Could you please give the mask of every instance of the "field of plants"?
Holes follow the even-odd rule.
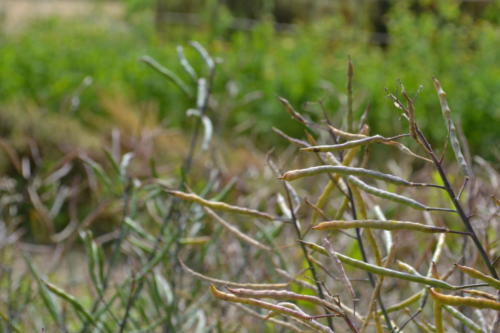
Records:
[[[124,1],[67,1],[60,11],[37,18],[38,7],[28,14],[29,0],[14,20],[15,5],[0,6],[0,108],[0,332],[472,332],[495,333],[500,332],[500,221],[500,99],[499,29],[500,5],[494,1],[319,1],[313,5],[307,1]]]

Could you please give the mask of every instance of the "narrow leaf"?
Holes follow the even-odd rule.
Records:
[[[158,72],[164,76],[176,85],[189,97],[193,96],[192,92],[186,83],[173,72],[170,70],[164,67],[151,57],[147,56],[143,56],[139,60],[145,63]]]

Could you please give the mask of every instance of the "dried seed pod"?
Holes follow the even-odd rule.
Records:
[[[430,226],[414,222],[390,220],[355,220],[351,221],[337,220],[329,221],[322,222],[312,228],[316,230],[332,230],[339,229],[362,228],[389,230],[410,230],[431,233],[444,233],[449,232],[449,229],[440,227]]]
[[[222,202],[216,201],[207,200],[195,194],[182,192],[181,191],[167,190],[167,192],[181,199],[198,203],[199,204],[213,209],[246,215],[262,218],[269,220],[276,220],[277,218],[267,213],[261,212],[253,209],[236,206],[227,204]]]
[[[465,297],[449,295],[443,294],[438,292],[431,287],[429,290],[431,296],[443,304],[455,306],[468,306],[478,308],[486,308],[495,310],[500,312],[500,302],[488,299],[482,298]]]
[[[470,276],[471,277],[481,280],[487,283],[493,287],[499,290],[500,290],[500,280],[496,279],[485,274],[473,268],[456,264],[455,266],[463,272]]]
[[[242,283],[223,280],[210,277],[197,272],[188,267],[183,261],[179,259],[179,261],[184,270],[185,270],[192,275],[196,277],[209,282],[218,284],[223,285],[229,287],[241,288],[254,289],[283,289],[288,287],[290,283],[272,283],[274,284],[266,283]]]

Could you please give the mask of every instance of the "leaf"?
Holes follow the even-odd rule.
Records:
[[[185,82],[181,79],[173,72],[159,64],[156,60],[148,56],[142,56],[140,60],[164,76],[180,88],[187,96],[191,98],[193,96],[192,92]]]
[[[61,309],[59,304],[49,291],[48,287],[43,283],[43,279],[30,259],[26,256],[23,256],[30,270],[35,277],[40,293],[42,300],[53,319],[60,327],[63,327],[63,319]]]
[[[48,281],[42,280],[42,281],[49,290],[57,296],[65,300],[70,303],[77,312],[83,315],[86,319],[87,320],[93,324],[95,324],[95,320],[94,319],[85,309],[82,304],[78,302],[76,298],[72,295],[66,292],[53,284],[49,283]]]

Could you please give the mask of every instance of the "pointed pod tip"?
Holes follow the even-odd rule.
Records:
[[[210,291],[213,296],[218,297],[220,295],[220,291],[214,286],[216,285],[211,284],[209,287]]]

